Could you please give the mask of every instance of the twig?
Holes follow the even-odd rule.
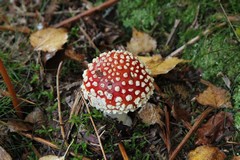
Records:
[[[200,4],[199,6],[198,4],[196,13],[195,18],[190,27],[190,28],[194,28],[195,24],[196,25],[198,19],[200,8]]]
[[[227,15],[223,6],[222,5],[221,1],[219,0],[219,3],[224,15],[227,20],[229,25],[233,31],[235,36],[236,36],[236,37],[238,41],[239,42],[240,42],[240,38],[239,37],[235,31],[235,30],[232,24]]]
[[[102,10],[111,6],[118,2],[118,0],[107,0],[107,1],[98,6],[97,6],[85,11],[85,12],[79,14],[73,17],[67,19],[59,23],[54,25],[55,28],[60,27],[73,22],[85,16],[88,16],[94,13],[94,12]]]
[[[166,134],[165,132],[166,140],[166,147],[168,151],[169,154],[171,149],[170,134],[171,134],[170,129],[170,119],[169,112],[167,106],[165,106],[164,109],[165,114],[166,128]]]
[[[12,102],[17,115],[19,118],[23,118],[23,115],[20,107],[18,97],[17,99],[16,93],[12,84],[9,76],[6,69],[3,64],[2,60],[0,58],[0,72],[6,85],[8,89],[8,93],[9,92],[12,99]]]
[[[46,145],[52,148],[56,149],[60,149],[58,146],[42,138],[33,136],[32,134],[22,132],[18,132],[16,133],[20,133],[19,134],[31,139]]]
[[[210,29],[207,29],[204,31],[199,35],[190,40],[185,44],[171,53],[171,54],[167,56],[167,58],[171,57],[176,56],[182,52],[186,47],[195,43],[199,40],[201,40],[199,39],[203,36],[207,36],[206,35],[210,34],[217,29],[222,27],[226,25],[226,23],[224,22],[222,23],[217,24],[215,27],[214,27]]]
[[[22,26],[17,26],[19,27],[15,26],[6,25],[4,26],[0,26],[0,31],[5,31],[20,32],[25,34],[29,34],[31,31],[28,27]]]
[[[176,19],[173,27],[169,36],[168,37],[167,41],[165,45],[166,47],[168,45],[172,38],[177,28],[180,23],[180,19]]]
[[[196,121],[192,127],[189,131],[185,136],[178,146],[176,148],[172,153],[170,156],[169,160],[174,160],[177,155],[187,141],[196,129],[200,126],[201,122],[205,119],[210,112],[214,110],[214,108],[208,107],[200,116]]]
[[[61,105],[60,97],[59,84],[59,78],[60,72],[62,65],[63,62],[61,61],[59,64],[57,71],[56,80],[56,85],[57,95],[58,105],[58,109],[59,121],[61,132],[62,137],[65,142],[66,146],[68,145],[66,142],[66,137],[64,128],[64,124],[62,120]]]
[[[121,142],[119,142],[118,145],[119,149],[124,160],[129,160],[128,156],[124,147],[123,143]]]
[[[19,134],[28,138],[36,141],[43,144],[48,146],[54,149],[55,149],[59,150],[60,148],[56,145],[51,142],[48,141],[42,138],[33,136],[32,134],[21,132],[16,132]],[[76,156],[77,158],[77,156],[81,157],[82,160],[90,160],[89,158],[78,155],[74,154],[76,153],[70,152],[69,152],[72,156]]]
[[[89,43],[96,51],[101,52],[99,50],[94,43],[90,37],[86,32],[81,26],[79,26],[80,30],[87,39]]]
[[[104,160],[107,160],[104,149],[102,144],[101,139],[98,133],[98,131],[94,122],[93,118],[92,118],[90,110],[86,101],[84,98],[82,98],[84,103],[86,105],[87,111],[89,115],[89,117],[93,126],[94,130],[98,140],[100,148],[102,152]],[[80,92],[82,97],[83,97],[83,95],[81,91]]]

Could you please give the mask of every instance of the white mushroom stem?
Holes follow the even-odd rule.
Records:
[[[132,119],[126,114],[128,113],[117,114],[119,113],[112,114],[114,113],[106,113],[105,111],[104,116],[108,116],[112,118],[116,118],[119,122],[120,121],[125,125],[130,127],[132,124]]]

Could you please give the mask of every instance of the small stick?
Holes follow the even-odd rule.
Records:
[[[96,51],[101,52],[99,50],[90,37],[86,32],[81,26],[79,26],[80,30],[87,39],[89,43]]]
[[[62,120],[61,105],[60,97],[59,84],[59,78],[60,72],[62,65],[63,62],[61,61],[59,64],[57,71],[56,80],[56,86],[57,94],[58,108],[59,122],[61,131],[62,137],[65,142],[65,143],[68,147],[68,143],[67,145],[66,140],[65,138],[66,138],[64,127],[64,124]]]
[[[166,147],[168,151],[169,154],[171,149],[170,134],[171,134],[170,129],[170,119],[169,112],[167,106],[165,106],[164,109],[165,114],[166,128],[166,134],[165,132],[166,140]]]
[[[124,160],[129,160],[128,156],[124,147],[123,143],[121,142],[119,142],[118,145],[119,149]]]
[[[20,107],[18,97],[17,99],[16,93],[12,84],[9,76],[6,69],[3,64],[2,60],[0,58],[0,72],[6,85],[8,89],[8,91],[11,97],[13,105],[17,115],[19,118],[23,118],[23,115]]]
[[[7,25],[3,25],[5,26],[0,26],[0,31],[5,31],[20,32],[25,34],[29,34],[31,31],[28,27],[22,26],[20,27],[19,25],[19,27]]]
[[[92,8],[83,12],[84,13],[81,13],[73,17],[67,19],[59,23],[54,25],[55,26],[52,26],[57,28],[62,26],[73,22],[85,16],[88,16],[94,13],[94,12],[102,10],[111,6],[118,2],[118,0],[108,0],[106,1],[100,5]]]
[[[36,137],[28,133],[20,132],[16,132],[19,134],[28,138],[36,141],[43,144],[48,146],[54,149],[55,149],[59,150],[60,148],[56,145],[51,142],[48,141],[42,138],[38,137]],[[81,156],[82,160],[90,160],[89,158]],[[70,154],[74,156],[79,156],[80,158],[80,155],[76,155],[75,153],[71,152],[69,152]]]
[[[230,20],[227,15],[223,6],[222,5],[221,1],[219,0],[219,3],[224,15],[227,20],[229,25],[233,31],[235,36],[236,36],[236,37],[238,41],[239,43],[240,41],[240,39],[237,33],[236,33],[234,28]]]
[[[18,132],[16,133],[20,133],[19,134],[31,139],[46,145],[52,148],[56,149],[60,149],[58,146],[42,138],[33,136],[32,134],[22,132]]]
[[[90,120],[92,124],[96,135],[100,146],[100,148],[102,152],[104,160],[107,160],[104,149],[102,144],[101,139],[98,133],[98,131],[94,122],[93,118],[92,118],[90,110],[87,103],[85,99],[83,98],[82,98],[85,105],[86,105],[87,111],[89,115]],[[80,92],[82,96],[83,97],[83,95],[81,91]]]
[[[214,27],[210,29],[207,29],[204,31],[199,35],[190,40],[185,44],[171,53],[171,54],[167,56],[167,58],[176,56],[182,52],[186,47],[195,43],[199,40],[201,40],[199,39],[203,36],[207,36],[206,35],[210,34],[218,28],[220,28],[226,25],[226,23],[224,22],[222,23],[217,24],[215,27]]]
[[[169,160],[174,160],[177,155],[187,141],[196,129],[200,126],[201,122],[205,119],[210,112],[214,110],[214,108],[208,107],[200,116],[196,121],[192,127],[189,131],[185,136],[178,146],[176,148],[172,153],[170,156]]]
[[[165,45],[166,46],[169,44],[177,28],[180,23],[180,19],[176,19],[173,27],[169,36],[168,37],[167,41]]]

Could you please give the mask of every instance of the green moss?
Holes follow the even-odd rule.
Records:
[[[119,3],[118,8],[118,12],[120,16],[121,21],[122,21],[124,26],[132,28],[132,27],[136,27],[136,28],[145,30],[146,29],[150,29],[154,24],[157,20],[156,19],[160,12],[158,5],[159,6],[160,6],[160,2],[157,0],[137,0],[133,1],[129,0],[121,0]]]
[[[232,35],[230,29],[225,29],[224,31],[220,31],[209,37],[204,38],[198,43],[197,43],[191,47],[189,47],[184,51],[183,58],[186,59],[191,59],[193,64],[196,68],[200,68],[203,72],[203,78],[209,80],[215,84],[218,85],[224,86],[224,82],[218,75],[220,72],[227,76],[230,80],[233,93],[233,102],[234,108],[233,113],[235,113],[235,126],[240,130],[240,114],[236,112],[240,110],[240,76],[239,72],[240,64],[240,46],[236,45],[232,43]]]

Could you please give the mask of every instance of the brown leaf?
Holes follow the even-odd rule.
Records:
[[[212,142],[218,141],[226,135],[230,130],[230,128],[233,124],[233,117],[231,113],[219,112],[219,113],[211,117],[207,122],[208,123],[203,124],[202,127],[197,130],[197,139],[195,143],[198,145],[209,144],[214,143]]]
[[[173,115],[176,120],[182,120],[188,122],[190,122],[191,116],[190,118],[190,113],[185,109],[180,106],[179,104],[175,104],[172,109],[173,109]]]
[[[25,121],[25,122],[29,122],[30,123],[39,125],[43,124],[46,120],[46,116],[45,118],[43,111],[39,108],[36,108],[26,116]]]
[[[53,28],[47,28],[38,31],[30,35],[30,41],[31,45],[35,48],[35,50],[47,52],[54,52],[61,49],[63,44],[67,42],[68,34],[67,35],[67,30],[63,28],[57,28],[59,29]]]
[[[84,55],[76,53],[76,52],[73,48],[69,48],[65,50],[65,56],[73,60],[79,61],[83,61],[84,59]]]
[[[145,64],[147,68],[151,71],[151,75],[156,76],[154,75],[165,74],[172,70],[177,64],[181,63],[190,62],[187,60],[179,59],[176,57],[171,57],[163,60],[161,56],[159,55],[155,55],[151,57],[148,57],[138,56],[138,59]]]
[[[232,107],[230,100],[230,93],[226,90],[215,86],[211,84],[208,84],[208,88],[202,93],[197,96],[196,99],[198,102],[199,103],[203,105],[207,105],[216,108],[224,107],[228,108]]]
[[[234,156],[232,160],[240,160],[240,156]]]
[[[142,107],[140,111],[138,112],[139,116],[145,124],[150,125],[156,124],[156,123],[160,125],[161,126],[163,126],[163,122],[161,120],[161,116],[163,113],[162,109],[158,106],[155,105],[151,103],[147,103],[146,105]]]
[[[226,155],[216,147],[206,146],[200,146],[198,147],[193,150],[189,152],[188,156],[188,160],[224,160],[226,157]]]
[[[0,154],[1,158],[0,159],[3,160],[12,160],[12,158],[8,152],[7,154],[7,152],[4,148],[3,149],[1,145],[0,148]]]
[[[7,125],[10,131],[12,132],[27,131],[31,131],[33,129],[33,125],[30,123],[19,120],[8,120]]]
[[[129,43],[127,43],[127,50],[129,51],[135,55],[137,55],[139,53],[146,53],[152,51],[156,49],[157,44],[156,40],[154,40],[151,36],[146,33],[138,31],[137,30],[133,28],[132,37]]]

